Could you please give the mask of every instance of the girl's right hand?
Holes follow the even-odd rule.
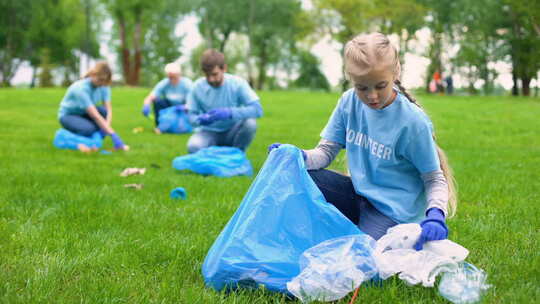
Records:
[[[129,150],[129,146],[125,145],[121,139],[120,136],[115,133],[112,133],[111,136],[115,150],[122,150],[126,151]]]

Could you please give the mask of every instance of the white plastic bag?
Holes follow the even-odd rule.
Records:
[[[366,234],[361,234],[335,238],[321,243],[305,251],[300,258],[301,273],[291,281],[287,283],[287,289],[295,296],[303,302],[318,301],[334,301],[342,298],[355,289],[363,282],[369,280],[377,273],[375,261],[373,259],[372,254],[375,244],[375,240]]]

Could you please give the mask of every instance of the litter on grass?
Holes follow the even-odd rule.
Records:
[[[124,187],[127,188],[132,188],[137,190],[141,190],[143,188],[143,184],[124,184]]]
[[[187,193],[185,189],[181,187],[177,187],[170,192],[170,197],[173,199],[178,199],[185,200],[187,197]]]
[[[125,177],[133,175],[144,175],[146,171],[146,168],[125,168],[120,174],[120,176]]]

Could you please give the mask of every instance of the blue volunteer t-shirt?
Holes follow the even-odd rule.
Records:
[[[154,87],[153,91],[153,95],[159,98],[166,98],[172,105],[185,104],[188,96],[193,86],[192,80],[186,77],[181,77],[179,82],[175,85],[171,84],[168,78],[162,80]]]
[[[111,102],[111,92],[109,86],[94,87],[91,82],[91,78],[85,78],[77,81],[70,85],[61,102],[58,114],[58,119],[66,115],[82,115],[86,114],[86,109],[91,106],[95,106],[102,102]]]
[[[223,84],[219,87],[212,87],[204,77],[197,80],[191,93],[188,97],[188,108],[191,116],[195,116],[209,111],[216,108],[226,107],[231,109],[232,113],[232,119],[216,121],[209,125],[197,127],[197,130],[205,130],[217,132],[221,132],[229,130],[236,122],[243,119],[260,117],[262,114],[262,109],[259,99],[257,95],[245,80],[237,76],[225,73]]]
[[[432,123],[425,113],[417,106],[412,103],[403,95],[398,93],[394,102],[385,108],[378,110],[372,109],[363,103],[355,93],[354,89],[350,89],[342,95],[329,121],[321,134],[321,138],[341,144],[345,146],[350,174],[356,192],[365,197],[382,213],[399,223],[420,222],[423,218],[427,203],[421,174],[441,169],[435,143],[432,136]]]

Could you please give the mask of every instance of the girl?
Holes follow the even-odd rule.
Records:
[[[99,130],[102,136],[110,135],[114,144],[114,148],[118,150],[128,150],[129,148],[114,131],[111,126],[112,120],[112,112],[110,87],[112,73],[110,68],[106,62],[98,62],[83,78],[73,83],[68,89],[60,105],[58,116],[61,125],[67,130],[76,134],[89,137],[95,132]],[[78,149],[84,152],[90,151],[90,148],[80,143]],[[96,106],[102,101],[104,106]]]
[[[445,239],[449,233],[445,221],[446,215],[455,213],[456,201],[452,174],[443,151],[436,145],[431,121],[414,98],[407,94],[399,81],[401,69],[397,50],[382,33],[360,34],[346,44],[344,55],[345,70],[354,87],[343,94],[321,134],[322,139],[314,149],[303,151],[309,173],[327,200],[335,206],[364,232],[377,239],[386,233],[387,229],[399,223],[420,222],[422,229],[421,236],[415,247],[418,251],[426,241]],[[342,148],[346,149],[350,177],[323,169],[328,166]],[[281,144],[272,144],[270,150]]]

